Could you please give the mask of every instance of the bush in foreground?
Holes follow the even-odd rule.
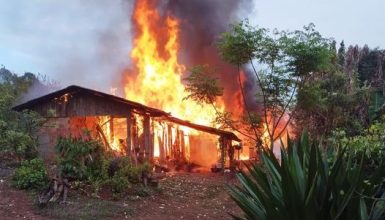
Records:
[[[12,186],[13,186],[19,189],[29,189],[40,190],[44,188],[48,185],[49,181],[49,180],[46,168],[41,158],[34,158],[36,159],[22,161],[20,167],[16,169],[15,173],[12,177]]]
[[[147,162],[140,164],[134,164],[129,157],[117,157],[112,155],[111,152],[106,151],[98,141],[90,139],[85,139],[70,137],[63,137],[58,139],[56,147],[58,155],[58,166],[62,176],[69,179],[71,181],[78,181],[84,184],[90,184],[93,190],[93,194],[97,195],[100,190],[105,187],[109,187],[114,197],[118,197],[126,194],[131,189],[133,184],[141,184],[143,175],[149,175],[152,169],[151,165]]]
[[[58,139],[56,147],[55,146],[58,156],[58,166],[63,177],[68,178],[72,180],[83,180],[89,178],[104,178],[105,172],[100,172],[103,168],[104,164],[103,159],[104,161],[106,153],[103,149],[102,145],[98,141],[90,140],[84,140],[80,138],[68,137],[62,137]]]
[[[344,150],[330,154],[321,153],[320,149],[315,143],[311,144],[305,132],[298,143],[289,143],[287,150],[281,150],[281,162],[276,158],[272,152],[268,151],[261,154],[262,165],[255,164],[247,165],[248,169],[237,174],[242,186],[230,186],[230,194],[233,199],[243,211],[245,219],[363,219],[382,219],[385,207],[385,192],[377,192],[383,182],[384,165],[383,165],[367,180],[363,172],[364,162],[363,156],[357,163],[352,160],[350,154]],[[244,219],[239,217],[233,216],[237,219]]]
[[[342,130],[337,130],[333,132],[333,136],[328,140],[338,146],[347,146],[349,151],[354,155],[351,155],[357,159],[364,155],[365,160],[365,174],[370,175],[374,172],[380,167],[382,162],[385,157],[385,118],[381,118],[381,120],[374,122],[369,128],[362,131],[360,135],[353,136],[351,137],[347,136],[346,132]]]

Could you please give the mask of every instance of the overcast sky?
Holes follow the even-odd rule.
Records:
[[[264,27],[293,30],[299,28],[312,22],[316,25],[316,29],[325,37],[332,37],[339,41],[344,40],[349,44],[355,44],[362,45],[367,44],[371,47],[378,47],[385,48],[385,0],[254,0],[255,4],[255,8],[253,14],[248,16],[254,23]]]
[[[130,41],[129,32],[130,28],[129,15],[131,10],[128,4],[123,4],[121,0],[0,0],[0,64],[17,73],[23,73],[27,71],[43,74],[65,86],[69,84],[77,84],[102,89],[107,85],[107,89],[118,79],[117,74],[121,72],[123,67],[127,66],[129,54]],[[110,73],[113,77],[108,76]]]
[[[0,64],[13,71],[19,73],[27,71],[44,74],[60,82],[64,85],[73,84],[91,85],[96,83],[99,88],[106,83],[112,85],[118,78],[115,74],[121,72],[122,68],[129,64],[130,37],[129,38],[130,26],[129,18],[131,10],[127,0],[125,4],[120,0],[0,0]],[[334,37],[338,42],[344,39],[347,44],[367,44],[371,47],[380,47],[385,48],[385,0],[255,0],[255,8],[251,14],[245,14],[244,17],[248,17],[252,23],[262,27],[294,30],[312,22],[316,25],[316,29],[325,37]]]

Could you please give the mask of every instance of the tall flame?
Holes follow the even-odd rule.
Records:
[[[125,76],[124,89],[125,95],[127,99],[139,102],[152,107],[158,108],[170,113],[174,116],[189,120],[194,123],[205,125],[210,125],[215,117],[215,110],[210,105],[200,105],[193,101],[183,99],[188,96],[182,81],[184,72],[186,72],[186,68],[179,60],[180,20],[166,12],[158,10],[157,0],[136,0],[132,17],[135,33],[133,44],[133,48],[130,55],[133,63],[132,68]],[[233,94],[234,100],[238,100],[238,102],[234,101],[233,106],[227,106],[236,115],[242,115],[244,107],[240,100],[243,100],[240,92]],[[268,123],[263,125],[263,144],[269,146],[269,136],[267,131],[270,125]],[[159,140],[154,140],[154,155],[158,156],[161,154],[159,146]],[[217,109],[224,110],[224,103],[220,101],[216,104]],[[162,136],[160,129],[155,127],[155,136]],[[247,159],[246,151],[238,157],[243,159]],[[246,80],[244,72],[242,74],[242,81]],[[185,128],[185,134],[189,134],[189,129]]]
[[[133,61],[136,69],[128,74],[124,88],[125,92],[126,98],[132,100],[169,112],[173,115],[197,123],[207,125],[211,122],[215,115],[215,111],[208,105],[201,105],[189,100],[182,100],[188,95],[182,82],[183,73],[187,68],[178,62],[179,38],[179,27],[180,23],[176,18],[166,14],[161,16],[156,7],[156,1],[150,0],[137,0],[132,18],[136,28],[136,35],[133,44],[131,55]]]

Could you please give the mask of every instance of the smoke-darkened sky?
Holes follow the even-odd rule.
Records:
[[[0,0],[0,64],[13,71],[19,73],[27,71],[44,74],[65,86],[69,84],[78,84],[104,90],[114,84],[123,68],[130,64],[129,55],[131,41],[130,36],[130,17],[132,0],[60,0],[56,1],[48,0]],[[385,37],[385,15],[382,11],[385,7],[385,0],[340,0],[336,1],[330,0],[317,1],[303,0],[254,0],[252,9],[242,10],[239,17],[249,18],[251,22],[261,27],[285,29],[298,29],[311,22],[315,23],[317,29],[326,37],[333,37],[338,41],[344,39],[347,44],[367,44],[371,47],[385,47],[384,35]]]

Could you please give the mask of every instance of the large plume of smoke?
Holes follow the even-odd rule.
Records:
[[[248,16],[253,3],[251,0],[187,0],[168,0],[166,1],[151,1],[150,3],[156,5],[161,14],[168,15],[178,18],[180,30],[180,63],[184,65],[188,68],[201,64],[206,64],[218,70],[218,77],[224,89],[224,94],[226,109],[231,110],[238,110],[244,108],[242,99],[238,83],[238,71],[236,67],[224,62],[220,57],[216,45],[216,43],[221,34],[229,29],[232,23],[242,20]],[[249,107],[255,108],[255,84],[251,75],[246,70],[242,74],[243,85],[246,95],[246,99]],[[127,72],[134,77],[135,71],[128,70]],[[133,27],[133,34],[137,33],[135,27]],[[166,33],[158,33],[160,38]],[[162,48],[158,48],[158,52],[162,53]]]
[[[169,12],[180,19],[181,23],[181,48],[182,62],[189,67],[200,64],[207,64],[218,69],[219,77],[224,90],[225,104],[227,108],[242,107],[243,103],[238,84],[238,71],[235,67],[226,63],[220,58],[216,47],[216,43],[221,34],[229,29],[231,24],[247,17],[249,13],[246,9],[251,9],[253,4],[251,0],[194,0],[185,1],[181,0],[170,0],[164,6]],[[249,107],[253,107],[255,94],[253,78],[246,72],[242,77],[243,84],[246,95],[247,102]]]
[[[81,24],[78,39],[71,45],[72,49],[65,51],[64,58],[55,63],[55,67],[53,67],[57,73],[64,87],[73,84],[77,84],[109,93],[111,88],[120,85],[120,73],[130,62],[128,55],[130,48],[131,38],[129,36],[131,25],[130,18],[126,15],[132,11],[132,3],[124,0],[118,1],[110,1],[100,0],[92,1],[92,5],[88,0],[81,0],[73,4],[77,6],[76,12],[83,13],[84,18],[80,19]]]
[[[61,87],[76,84],[108,92],[111,87],[120,87],[122,79],[120,73],[125,69],[130,68],[130,44],[136,28],[131,27],[130,17],[133,10],[134,1],[124,0],[113,2],[101,0],[96,0],[91,4],[86,0],[70,0],[66,3],[52,2],[47,4],[32,2],[30,6],[30,10],[22,11],[14,24],[18,30],[28,25],[28,21],[34,21],[40,25],[34,25],[34,32],[26,29],[29,39],[32,43],[24,45],[22,41],[15,44],[22,46],[21,50],[39,60],[37,72],[47,75],[51,80],[59,82]],[[180,20],[181,36],[180,55],[181,63],[188,67],[200,64],[208,64],[218,69],[221,82],[225,89],[226,103],[232,106],[236,103],[242,105],[238,86],[236,82],[237,78],[237,70],[232,66],[227,64],[220,59],[215,43],[220,34],[228,29],[230,24],[249,16],[247,10],[252,8],[252,0],[154,0],[160,10],[164,13],[169,13]],[[248,96],[248,100],[253,100],[254,95],[253,88],[253,80],[244,80],[244,86]],[[61,7],[60,11],[52,10]],[[47,93],[43,90],[40,94]],[[244,77],[249,78],[248,73]]]
[[[38,74],[35,79],[29,87],[27,92],[20,97],[16,102],[15,104],[20,104],[25,102],[39,97],[43,95],[57,90],[61,88],[57,81],[53,81],[47,78],[47,76]]]

